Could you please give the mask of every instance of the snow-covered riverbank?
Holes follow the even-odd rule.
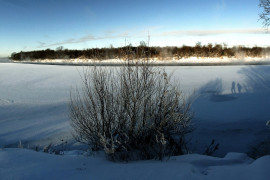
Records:
[[[63,179],[67,180],[86,179],[135,179],[179,179],[196,180],[200,179],[211,180],[229,180],[243,179],[254,180],[268,180],[270,176],[269,166],[270,160],[270,156],[265,156],[256,160],[251,159],[244,154],[236,153],[229,153],[223,158],[218,158],[194,154],[176,157],[172,157],[167,161],[147,161],[123,163],[114,163],[106,161],[103,156],[86,156],[80,155],[76,152],[71,152],[67,155],[59,156],[22,149],[4,149],[0,151],[0,158],[1,162],[0,167],[0,178],[4,180],[7,179],[45,179],[56,180]]]
[[[205,65],[203,66],[216,65],[214,66],[223,65],[266,65],[270,64],[270,58],[268,57],[248,57],[230,58],[226,57],[218,58],[206,58],[188,57],[190,58],[174,59],[176,58],[168,59],[156,59],[148,60],[154,65],[165,66],[200,66]],[[13,62],[20,63],[36,64],[57,65],[75,65],[79,66],[84,65],[94,65],[113,66],[117,66],[122,65],[126,62],[125,60],[117,59],[100,60],[86,59],[45,59],[43,60],[33,60],[15,61]]]

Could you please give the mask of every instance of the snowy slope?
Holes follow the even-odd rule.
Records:
[[[254,161],[244,154],[236,153],[229,153],[223,158],[218,158],[194,154],[176,157],[172,157],[167,161],[162,162],[153,160],[149,161],[122,163],[114,163],[106,161],[103,157],[87,157],[80,155],[75,155],[75,153],[71,155],[59,156],[21,149],[5,149],[0,151],[0,158],[1,162],[0,167],[0,179],[4,180],[9,179],[48,179],[52,180],[65,179],[134,179],[185,179],[192,180],[205,179],[234,180],[238,179],[259,180],[268,180],[270,176],[270,172],[268,168],[270,163],[270,156],[265,156]]]

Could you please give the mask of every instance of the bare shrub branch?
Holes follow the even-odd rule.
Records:
[[[270,12],[270,1],[268,0],[260,0],[260,2],[259,7],[264,9],[263,10],[259,15],[261,21],[262,19],[263,21],[263,25],[267,30],[270,24],[270,16],[269,18]]]
[[[110,160],[152,159],[153,158],[161,159],[166,155],[172,155],[183,154],[184,135],[191,131],[190,125],[191,121],[190,104],[186,102],[182,94],[177,85],[172,83],[170,75],[167,74],[164,69],[152,66],[148,60],[136,61],[128,60],[125,65],[118,68],[112,69],[104,67],[95,67],[84,70],[82,77],[83,85],[83,92],[79,94],[79,91],[71,95],[70,111],[71,125],[74,129],[77,136],[77,139],[90,145],[96,150],[103,149]]]

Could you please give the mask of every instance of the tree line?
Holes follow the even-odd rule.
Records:
[[[270,51],[270,47],[251,47],[239,46],[229,47],[225,44],[215,44],[201,45],[201,43],[198,43],[194,46],[188,46],[184,45],[181,47],[175,47],[171,46],[167,47],[149,47],[143,44],[137,47],[130,45],[116,48],[112,47],[108,48],[95,48],[83,50],[74,50],[64,49],[63,47],[59,47],[55,50],[48,49],[44,50],[32,51],[24,52],[12,53],[10,59],[19,61],[28,60],[33,60],[56,59],[78,59],[76,58],[85,59],[103,60],[108,59],[127,59],[128,57],[137,58],[156,58],[161,60],[172,59],[179,59],[193,57],[199,57],[203,58],[210,57],[214,58],[227,57],[231,58],[236,57],[236,58],[251,57],[260,57],[267,56]]]

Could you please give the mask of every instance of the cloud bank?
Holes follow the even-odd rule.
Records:
[[[207,36],[216,35],[233,34],[263,34],[268,33],[264,31],[266,30],[260,29],[231,29],[227,30],[191,30],[183,31],[185,30],[177,31],[165,32],[160,34],[160,36],[178,36],[180,35],[185,36],[183,35],[192,36]]]
[[[107,32],[104,36],[101,36],[97,37],[90,34],[85,36],[83,36],[77,39],[72,38],[59,42],[52,43],[48,44],[44,42],[38,41],[39,46],[37,47],[39,48],[55,46],[63,45],[68,44],[73,44],[86,42],[100,40],[108,39],[123,38],[130,37],[129,32],[125,32],[115,35],[112,34]]]
[[[152,37],[160,37],[179,36],[213,36],[217,35],[236,34],[264,34],[269,33],[262,29],[227,29],[225,30],[184,30],[174,31],[158,32],[160,33],[154,32],[150,33],[151,38]],[[95,36],[91,34],[84,36],[81,37],[76,39],[72,38],[58,42],[52,43],[47,43],[39,41],[37,43],[39,44],[37,48],[42,48],[46,47],[59,46],[67,44],[71,44],[82,43],[92,41],[111,39],[125,38],[134,37],[143,37],[142,35],[142,31],[135,32],[131,33],[130,31],[127,31],[116,34],[116,32],[114,31],[105,31],[104,36]]]

